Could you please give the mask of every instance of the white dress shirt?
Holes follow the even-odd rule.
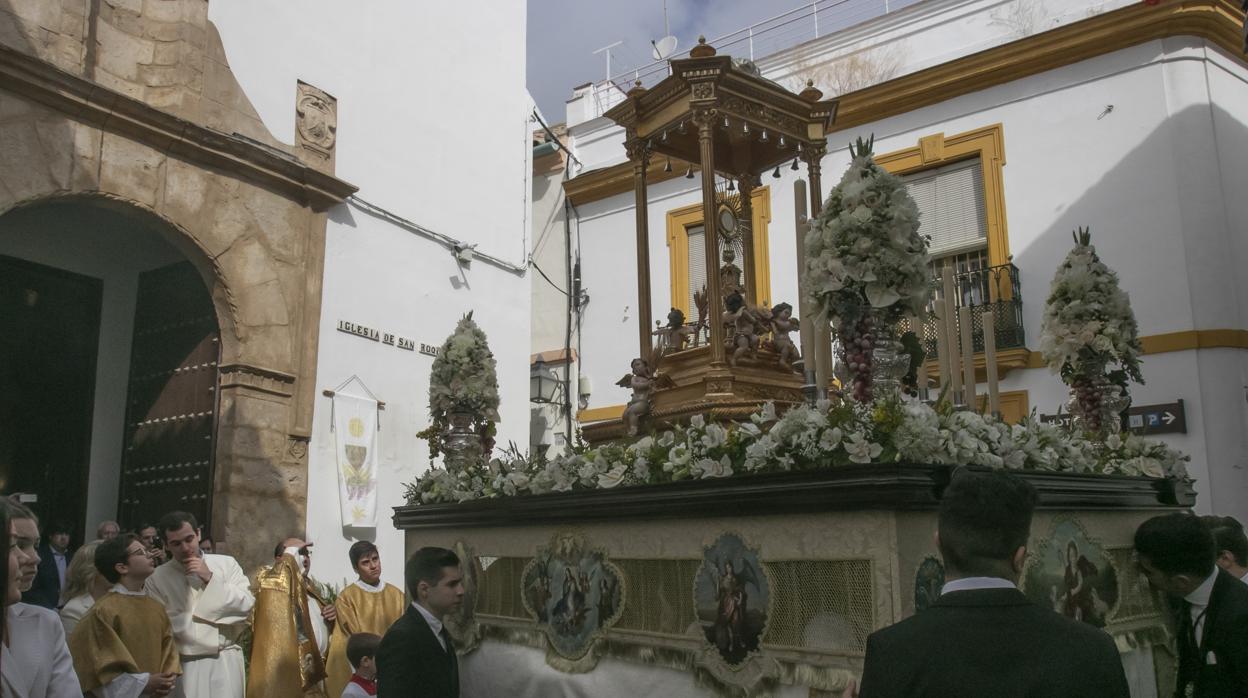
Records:
[[[1018,587],[1012,582],[1000,577],[967,577],[946,582],[941,591],[942,595],[958,591],[989,589],[1014,589]]]
[[[58,590],[64,590],[66,583],[66,578],[67,562],[66,551],[57,551],[53,546],[51,549],[55,564],[58,572],[59,584]]]
[[[1184,597],[1190,605],[1189,611],[1193,624],[1193,631],[1195,639],[1198,645],[1203,641],[1203,631],[1205,624],[1205,615],[1210,599],[1213,588],[1220,570],[1215,566],[1213,572],[1193,591]]]
[[[447,650],[446,643],[442,635],[443,623],[417,602],[412,602],[412,606],[418,611],[429,625],[434,634],[444,651]]]

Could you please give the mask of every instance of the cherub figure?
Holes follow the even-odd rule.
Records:
[[[672,307],[668,315],[668,325],[660,327],[653,331],[653,335],[659,338],[659,342],[656,351],[659,356],[672,352],[683,350],[688,338],[694,329],[685,326],[685,317],[682,310]]]
[[[632,389],[632,396],[623,414],[628,436],[637,436],[642,418],[649,414],[651,396],[654,386],[653,375],[647,362],[641,358],[635,358],[631,364],[631,373],[621,378],[616,385]]]
[[[793,371],[793,362],[801,358],[799,350],[789,336],[790,332],[800,330],[800,321],[792,316],[792,306],[787,303],[780,303],[772,308],[770,321],[773,345],[779,357],[778,361],[781,367],[789,371]]]
[[[757,332],[758,319],[752,311],[747,306],[740,292],[729,295],[725,300],[726,312],[723,313],[722,319],[724,323],[733,325],[733,335],[728,345],[735,350],[728,358],[729,364],[735,366],[737,362],[743,355],[748,354],[755,357],[759,344],[759,338]]]

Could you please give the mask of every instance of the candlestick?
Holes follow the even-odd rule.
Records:
[[[985,357],[988,388],[989,412],[1000,419],[1000,399],[996,358],[994,313],[990,310],[985,310],[982,316],[984,328]]]
[[[798,308],[800,324],[799,336],[802,356],[804,381],[803,390],[807,391],[807,400],[813,400],[817,394],[817,353],[815,349],[815,322],[814,313],[804,287],[805,269],[805,235],[809,228],[809,221],[807,217],[806,184],[804,180],[799,179],[794,182],[795,224],[797,258],[798,298]]]
[[[954,277],[952,265],[946,263],[942,270],[943,301],[944,305],[943,316],[945,320],[949,359],[946,363],[949,377],[949,391],[951,402],[959,404],[962,389],[960,371],[960,353],[956,306],[954,302]]]
[[[963,363],[962,368],[964,375],[964,401],[974,409],[976,405],[976,380],[974,364],[974,359],[971,308],[963,305],[959,310],[959,318],[960,336],[963,349],[962,356]]]

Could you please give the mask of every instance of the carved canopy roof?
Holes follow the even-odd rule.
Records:
[[[821,151],[836,114],[837,99],[821,100],[822,93],[810,85],[798,95],[759,75],[749,64],[736,64],[730,56],[715,55],[713,49],[702,42],[689,53],[695,57],[670,61],[672,74],[650,89],[638,85],[628,92],[625,100],[606,112],[606,116],[627,129],[630,157],[638,158],[642,149],[634,146],[648,144],[650,152],[666,155],[697,165],[701,162],[696,119],[710,120],[714,128],[714,162],[716,171],[733,175],[756,174],[799,156],[798,149],[814,148]]]

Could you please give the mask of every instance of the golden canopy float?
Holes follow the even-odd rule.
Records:
[[[634,401],[624,418],[585,426],[581,432],[589,443],[599,443],[639,431],[629,419],[644,410],[648,428],[660,428],[701,414],[712,420],[743,419],[768,401],[783,406],[801,403],[803,380],[774,347],[757,341],[771,326],[769,299],[758,297],[759,270],[755,268],[752,196],[763,173],[790,162],[807,164],[812,216],[821,208],[820,163],[826,152],[826,135],[835,118],[837,100],[822,100],[822,93],[810,85],[798,95],[761,76],[751,63],[735,61],[700,39],[687,58],[670,61],[671,75],[649,89],[637,84],[605,115],[626,129],[625,148],[633,168],[636,232],[639,358],[646,362],[648,385],[626,377],[620,384],[634,389]],[[656,157],[701,179],[706,286],[693,290],[698,313],[684,322],[655,331],[651,302],[648,214],[648,172]],[[767,329],[744,342],[747,351],[737,352],[741,334],[736,328],[747,314]],[[741,268],[720,253],[726,243],[740,249]],[[725,313],[736,315],[738,325],[725,322]],[[729,301],[735,290],[741,299]]]

